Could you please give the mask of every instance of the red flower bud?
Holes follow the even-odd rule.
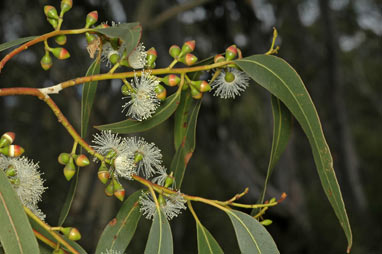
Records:
[[[75,163],[76,163],[77,166],[82,167],[88,166],[90,164],[89,160],[86,155],[82,154],[80,154],[76,159]]]
[[[207,83],[209,82],[203,81],[192,81],[191,83],[201,92],[206,92],[211,90],[211,86]]]
[[[1,153],[7,156],[12,157],[17,157],[24,153],[24,149],[20,146],[16,145],[9,145],[2,148],[0,148],[0,153]]]
[[[183,44],[181,52],[183,56],[184,55],[193,51],[194,51],[195,47],[195,40],[191,40],[193,41],[188,41]]]
[[[156,94],[158,99],[162,100],[162,101],[166,99],[167,92],[165,88],[162,85],[158,84],[155,89]]]
[[[13,143],[13,142],[15,138],[15,133],[13,132],[8,132],[4,133],[1,137],[0,142],[0,147],[7,146]]]
[[[193,65],[198,59],[195,55],[188,53],[185,57],[183,61],[182,59],[182,62],[189,66]]]
[[[87,14],[85,28],[88,28],[97,22],[98,18],[98,13],[97,11],[93,11]]]
[[[56,7],[54,7],[50,5],[45,5],[44,8],[44,12],[47,17],[53,19],[59,19],[57,12],[55,8]]]
[[[225,61],[225,59],[221,54],[217,54],[216,56],[215,54],[214,61],[216,63]]]
[[[230,46],[226,49],[226,53],[225,57],[227,61],[232,60],[236,57],[238,53],[236,45],[232,45]]]
[[[57,58],[61,60],[69,58],[70,56],[69,52],[64,48],[58,47],[60,48],[53,48],[51,51],[53,55]]]
[[[180,79],[177,75],[173,74],[170,74],[161,79],[162,82],[169,86],[175,86],[179,84],[180,80]]]

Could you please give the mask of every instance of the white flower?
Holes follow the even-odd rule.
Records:
[[[117,156],[114,161],[114,167],[118,176],[131,180],[132,180],[132,175],[137,173],[136,169],[136,165],[134,161],[134,155],[131,151],[127,151]]]
[[[145,120],[150,117],[155,111],[159,105],[159,100],[157,97],[155,90],[160,81],[155,78],[151,76],[149,72],[142,72],[142,75],[139,79],[136,74],[131,82],[134,91],[127,97],[123,97],[123,99],[131,99],[121,107],[123,108],[122,112],[128,109],[126,116],[129,116],[139,121]]]
[[[140,43],[130,54],[128,58],[129,65],[133,68],[136,69],[142,69],[146,65],[147,59],[146,61],[147,53],[145,50],[145,45],[144,47],[143,43]]]
[[[93,135],[94,139],[92,142],[96,145],[90,146],[98,153],[99,153],[104,156],[108,154],[110,151],[114,151],[117,154],[121,154],[127,150],[127,147],[125,142],[122,138],[117,135],[119,134],[112,134],[110,130],[108,131],[102,131],[101,134],[96,133],[98,134]]]
[[[134,154],[134,158],[137,165],[137,171],[139,174],[140,170],[147,179],[157,172],[158,169],[162,167],[161,165],[162,161],[162,155],[160,149],[153,143],[148,143],[142,138],[132,137],[126,140],[127,145]]]
[[[110,43],[106,42],[102,47],[101,60],[107,62],[106,65],[107,67],[111,67],[112,65],[112,64],[109,59],[110,59],[110,56],[114,54],[117,54],[121,56],[120,52],[116,50],[112,47]]]
[[[161,210],[169,221],[170,220],[175,217],[176,217],[181,213],[181,209],[186,209],[185,203],[187,202],[180,193],[180,192],[168,196],[164,196],[165,203],[160,205]],[[139,199],[139,202],[141,206],[140,210],[144,216],[148,219],[152,219],[157,211],[157,208],[155,203],[151,195],[151,193],[142,193],[142,194]]]
[[[166,168],[163,166],[159,166],[161,167],[158,167],[156,172],[158,175],[156,176],[151,180],[152,182],[162,186],[164,186],[166,180],[168,176],[167,171],[166,173]]]
[[[240,71],[235,68],[228,68],[228,71],[222,71],[215,80],[211,84],[212,89],[215,90],[214,95],[224,99],[231,98],[235,99],[235,96],[239,96],[241,92],[243,92],[248,86],[249,78],[244,72]]]
[[[10,158],[0,155],[0,169],[6,171],[11,167],[14,169],[14,173],[8,176],[8,177],[21,201],[23,205],[27,207],[39,217],[44,221],[45,215],[37,208],[37,203],[41,201],[41,197],[43,193],[46,188],[43,185],[44,180],[40,178],[41,173],[37,170],[39,169],[38,163],[34,163],[32,160],[28,160],[26,157]]]

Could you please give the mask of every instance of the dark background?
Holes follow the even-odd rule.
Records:
[[[280,34],[277,43],[281,47],[279,55],[288,61],[302,77],[316,105],[334,160],[334,165],[343,194],[354,236],[353,253],[381,253],[382,225],[381,164],[382,137],[381,38],[382,31],[381,2],[376,0],[311,0],[181,1],[149,1],[90,0],[74,2],[74,8],[66,14],[63,29],[79,28],[84,24],[86,13],[98,9],[100,21],[130,22],[139,21],[143,27],[142,40],[148,49],[153,46],[158,50],[157,67],[166,67],[171,61],[167,51],[172,44],[182,45],[185,40],[196,39],[196,55],[201,59],[224,51],[229,45],[236,43],[245,56],[264,53],[270,47],[273,25]],[[196,150],[186,172],[182,192],[214,199],[225,200],[249,186],[250,191],[241,201],[251,203],[256,202],[264,182],[272,137],[272,119],[269,93],[254,83],[237,100],[224,100],[208,95],[204,96],[198,122]],[[274,221],[268,228],[282,253],[345,253],[346,239],[321,187],[307,140],[296,121],[293,134],[286,151],[273,174],[267,197],[278,197],[285,191],[289,197],[280,205],[271,209],[264,217]],[[56,161],[58,153],[71,151],[72,140],[46,105],[34,97],[21,96],[0,98],[0,132],[13,131],[17,133],[16,143],[25,147],[27,156],[40,163],[48,189],[40,206],[47,215],[47,222],[54,226],[69,186],[62,174],[62,168]],[[44,72],[38,63],[44,52],[42,43],[33,47],[9,61],[0,75],[0,87],[13,87],[17,86],[44,87],[84,75],[91,61],[87,53],[84,36],[70,36],[67,47],[71,54],[70,60],[56,61],[50,71]],[[97,166],[93,164],[81,171],[78,191],[66,225],[76,225],[84,236],[80,242],[91,254],[105,225],[116,213],[121,204],[116,198],[106,198],[96,175]],[[0,42],[10,41],[20,37],[43,34],[52,30],[43,13],[43,5],[52,4],[59,8],[59,1],[2,0],[0,4]],[[121,107],[120,81],[99,83],[95,106],[91,119],[91,126],[122,120]],[[233,229],[226,214],[207,206],[196,204],[195,209],[203,224],[211,231],[226,253],[239,253]],[[197,253],[196,232],[192,215],[187,211],[171,222],[176,253]],[[80,124],[80,87],[67,89],[52,97],[78,131]],[[173,118],[143,135],[162,149],[165,164],[169,167],[173,153],[172,126]],[[142,217],[127,253],[142,253],[146,242],[150,222]],[[129,194],[141,187],[136,183],[124,182]]]

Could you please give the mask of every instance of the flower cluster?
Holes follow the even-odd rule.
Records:
[[[15,190],[21,201],[23,205],[27,207],[36,215],[43,220],[45,219],[45,214],[39,209],[37,205],[40,200],[41,202],[41,197],[46,187],[43,186],[44,180],[40,177],[41,173],[37,170],[39,169],[38,163],[35,163],[27,158],[23,157],[12,158],[0,155],[0,170],[4,171]]]

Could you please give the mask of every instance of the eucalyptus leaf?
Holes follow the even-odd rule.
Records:
[[[147,254],[169,254],[173,253],[173,240],[171,230],[171,228],[167,219],[162,210],[160,213],[156,212],[154,216],[151,228],[149,234],[144,253]]]
[[[196,225],[197,227],[197,235],[198,253],[201,254],[220,254],[224,253],[223,251],[217,242],[211,234],[201,223],[197,221]]]
[[[0,44],[0,52],[12,47],[25,43],[34,39],[38,37],[39,36],[28,36],[30,37],[19,38],[10,42],[8,42]]]
[[[96,254],[106,253],[106,250],[112,249],[116,251],[124,252],[131,240],[134,235],[136,228],[141,216],[140,209],[138,202],[139,198],[141,194],[140,190],[129,196],[127,200],[125,200],[116,217],[110,221],[104,230],[97,245]]]
[[[235,210],[230,210],[226,209],[228,210],[224,210],[230,218],[234,228],[238,242],[241,253],[246,254],[279,254],[277,247],[272,237],[264,227],[257,220],[245,213]]]
[[[98,126],[94,126],[99,130],[110,130],[115,133],[126,134],[146,131],[160,124],[169,118],[175,111],[179,104],[181,91],[179,90],[174,94],[173,94],[167,98],[163,104],[158,108],[153,116],[146,120],[140,121],[129,119],[114,123]]]
[[[20,254],[39,253],[39,247],[29,222],[19,198],[13,188],[7,177],[2,169],[0,169],[0,241],[4,249],[6,254]]]
[[[187,129],[188,123],[188,118],[190,110],[191,103],[193,100],[189,89],[185,90],[187,91],[182,91],[181,99],[178,107],[175,113],[174,132],[174,140],[175,150],[178,150],[182,142],[184,136]]]
[[[323,188],[345,233],[348,243],[348,253],[352,245],[352,234],[350,225],[339,185],[334,170],[332,157],[324,135],[320,121],[315,107],[308,92],[299,76],[293,68],[285,61],[278,57],[270,55],[255,55],[234,61],[235,63],[255,81],[283,102],[299,123],[307,136],[312,149],[314,159],[321,182]]]

